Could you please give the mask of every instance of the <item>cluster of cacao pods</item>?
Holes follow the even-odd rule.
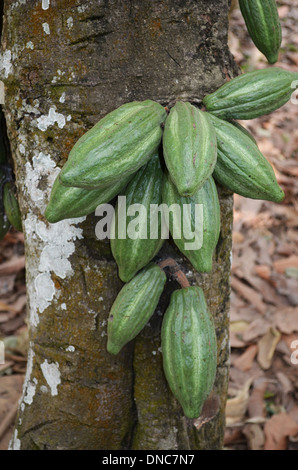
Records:
[[[246,197],[281,202],[285,195],[278,184],[272,167],[259,150],[254,138],[236,121],[254,118],[271,112],[286,103],[293,92],[292,83],[298,79],[298,75],[279,68],[270,68],[238,76],[204,98],[205,111],[187,102],[177,101],[170,111],[152,100],[125,104],[107,115],[79,139],[71,151],[68,160],[55,181],[45,215],[49,222],[53,223],[66,218],[81,217],[94,211],[97,206],[110,201],[118,194],[126,195],[127,205],[140,204],[144,207],[175,204],[181,207],[190,206],[185,223],[195,232],[195,206],[203,205],[202,229],[203,239],[202,247],[196,250],[186,249],[188,240],[176,234],[176,225],[181,222],[171,213],[168,219],[168,228],[177,247],[188,259],[197,271],[210,273],[220,230],[220,205],[215,181],[234,192]],[[182,406],[186,416],[192,418],[199,416],[204,402],[211,391],[215,376],[217,359],[215,330],[202,290],[196,286],[178,288],[172,295],[162,323],[161,340],[165,375],[172,391]],[[152,261],[163,244],[162,221],[158,219],[155,237],[150,237],[150,210],[145,211],[138,219],[139,232],[146,235],[135,240],[118,232],[117,228],[122,209],[117,202],[112,226],[116,236],[111,241],[111,250],[118,266],[119,277],[125,284],[119,293],[109,314],[107,351],[115,355],[141,331],[154,313],[166,281],[166,274]]]

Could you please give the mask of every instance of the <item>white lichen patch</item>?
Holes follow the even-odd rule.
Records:
[[[61,307],[62,310],[67,310],[67,307],[65,303],[62,303],[60,307]]]
[[[30,405],[33,403],[33,399],[36,392],[36,387],[38,382],[36,378],[33,378],[33,380],[28,382],[27,387],[26,394],[23,399],[23,402],[29,405]]]
[[[30,321],[33,326],[37,326],[39,322],[39,315],[51,304],[54,299],[59,297],[59,292],[55,287],[52,277],[52,273],[63,279],[73,274],[71,264],[68,258],[75,252],[75,241],[82,238],[82,230],[72,223],[82,222],[86,218],[72,219],[64,220],[55,224],[48,224],[38,218],[34,211],[34,207],[38,208],[43,215],[49,198],[50,190],[60,170],[50,156],[41,152],[34,156],[31,163],[27,162],[25,166],[26,173],[25,184],[30,198],[32,202],[24,224],[28,246],[32,249],[36,246],[39,252],[39,256],[30,257],[31,263],[30,270],[30,278],[28,278],[28,296],[30,304]],[[40,189],[40,183],[41,179],[47,179],[47,190]]]
[[[66,119],[63,114],[59,113],[56,112],[56,107],[52,106],[49,111],[47,115],[41,115],[37,120],[37,126],[41,131],[45,131],[49,128],[47,127],[53,126],[56,122],[61,130],[65,125],[66,123]]]
[[[88,8],[87,5],[81,5],[79,6],[78,7],[78,11],[79,13],[83,13]]]
[[[60,103],[64,103],[65,101],[66,94],[67,93],[63,92],[59,100]]]
[[[33,398],[35,394],[35,390],[37,382],[37,380],[31,377],[33,369],[33,361],[34,355],[35,355],[32,347],[32,343],[30,342],[29,346],[27,364],[26,374],[23,386],[23,401],[28,404],[32,404]]]
[[[40,179],[47,176],[49,184],[53,184],[53,182],[60,170],[56,168],[56,165],[54,161],[52,161],[50,155],[41,152],[34,156],[32,162],[32,166],[28,161],[25,166],[26,172],[26,184],[32,200],[39,209],[45,209],[47,199],[48,195],[44,190],[39,189]]]
[[[71,345],[67,347],[66,350],[68,352],[75,352],[75,347]]]
[[[50,29],[49,24],[45,22],[45,23],[42,24],[43,29],[45,33],[45,34],[50,35]]]
[[[73,18],[71,17],[70,16],[67,20],[67,26],[70,30],[73,26],[74,22],[73,23]]]
[[[36,294],[35,300],[38,307],[39,312],[42,313],[51,303],[55,295],[55,286],[50,274],[50,272],[43,272],[37,276],[34,281],[34,291]]]
[[[42,8],[43,10],[47,10],[49,8],[50,4],[50,0],[42,0]]]
[[[61,375],[59,369],[59,365],[56,361],[56,363],[49,363],[46,359],[40,366],[44,377],[47,383],[50,388],[52,397],[53,396],[57,396],[58,394],[58,385],[61,384]]]
[[[8,450],[12,450],[16,451],[17,450],[21,450],[21,442],[18,438],[18,433],[17,429],[16,429],[13,434],[13,436],[11,442],[10,442]]]
[[[39,100],[34,100],[32,105],[27,103],[25,99],[23,99],[22,102],[22,112],[27,115],[31,115],[32,114],[36,115],[40,115],[39,106]]]
[[[22,144],[20,144],[19,147],[19,152],[23,155],[25,155],[25,146]]]
[[[0,54],[0,73],[4,72],[4,78],[8,78],[9,74],[11,73],[12,67],[12,54],[11,50],[7,50],[2,54]]]
[[[32,41],[28,41],[26,44],[26,48],[29,49],[33,50],[34,49],[34,45]]]

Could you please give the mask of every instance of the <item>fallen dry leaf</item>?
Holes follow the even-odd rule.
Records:
[[[288,394],[292,392],[293,392],[293,385],[292,383],[286,375],[281,371],[277,371],[276,374],[276,376],[281,385],[283,390],[283,394],[287,395]]]
[[[269,304],[278,305],[285,305],[285,302],[283,298],[277,294],[276,289],[275,289],[267,282],[259,277],[251,275],[247,280],[251,286],[257,290],[260,294],[265,302]]]
[[[257,275],[263,279],[265,280],[269,280],[271,276],[271,270],[269,266],[267,265],[255,265],[254,269]]]
[[[276,272],[283,274],[285,273],[286,269],[291,268],[298,268],[298,256],[294,255],[277,261],[276,260],[273,264],[273,266]]]
[[[294,332],[298,332],[298,307],[286,307],[278,310],[274,314],[273,321],[276,328],[282,333],[288,335]]]
[[[277,345],[281,337],[281,333],[274,328],[270,327],[265,335],[259,340],[258,345],[258,354],[257,359],[260,366],[265,370],[269,369],[271,365],[274,353]]]
[[[293,407],[288,413],[293,420],[298,424],[298,405],[297,405]]]
[[[227,446],[231,444],[234,444],[243,440],[243,438],[242,429],[239,427],[226,427],[224,437],[224,446]]]
[[[265,436],[266,440],[265,443],[264,450],[287,450],[287,438],[290,436],[295,436],[298,432],[298,425],[288,414],[284,413],[280,413],[271,417],[265,424],[264,429]]]
[[[245,321],[241,320],[237,321],[232,321],[230,324],[230,331],[236,333],[243,333],[249,327],[249,323]]]
[[[262,429],[261,425],[257,424],[246,424],[244,427],[242,432],[246,436],[248,444],[249,450],[262,450],[264,446],[265,442],[265,438],[263,429]]]
[[[279,18],[286,18],[288,16],[290,8],[288,7],[290,6],[285,5],[278,7],[278,12]]]
[[[261,295],[252,288],[248,286],[235,277],[233,277],[231,281],[232,290],[233,289],[237,291],[239,295],[246,299],[249,303],[253,304],[260,313],[264,314],[266,310],[266,306],[263,301],[262,299],[262,295]]]
[[[243,333],[242,337],[245,342],[249,343],[254,341],[261,336],[262,336],[267,332],[270,325],[269,321],[263,317],[260,317],[255,319]]]
[[[243,242],[244,240],[244,236],[241,232],[237,231],[233,231],[232,238],[233,244],[238,244]]]
[[[4,275],[13,274],[18,272],[25,267],[25,256],[15,256],[8,261],[0,265],[0,276]]]
[[[250,419],[261,418],[265,418],[265,407],[264,396],[267,388],[268,382],[267,378],[263,377],[259,377],[254,381],[248,404],[248,414]]]
[[[12,306],[4,302],[0,301],[0,311],[8,311],[15,312],[16,314],[16,309]]]
[[[245,352],[236,359],[233,363],[234,366],[243,371],[247,371],[251,369],[253,363],[257,353],[258,349],[257,345],[252,345],[247,348]]]
[[[227,400],[226,407],[226,426],[230,426],[234,425],[238,423],[243,423],[244,419],[247,409],[249,398],[249,391],[252,381],[251,377],[244,385],[244,387],[240,390],[236,396]]]
[[[286,346],[287,347],[287,351],[284,352],[287,353],[290,355],[294,350],[295,348],[297,351],[297,347],[296,344],[298,344],[298,334],[293,333],[293,334],[286,335],[282,335],[282,340]]]
[[[240,338],[238,333],[230,332],[230,344],[231,348],[242,348],[246,346],[246,343]]]

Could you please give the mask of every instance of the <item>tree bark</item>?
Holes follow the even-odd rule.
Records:
[[[163,247],[157,259],[172,257],[181,265],[190,282],[202,286],[215,321],[218,341],[218,369],[214,392],[220,404],[216,417],[203,425],[184,417],[181,408],[169,390],[162,371],[162,356],[160,348],[160,324],[170,294],[178,285],[169,281],[159,306],[152,319],[139,336],[114,357],[106,352],[106,324],[109,310],[121,286],[108,241],[100,242],[95,237],[96,216],[50,224],[43,217],[53,181],[77,139],[102,117],[125,102],[148,99],[170,106],[177,100],[186,100],[200,106],[204,97],[238,72],[227,46],[229,0],[223,0],[66,0],[5,0],[2,40],[2,72],[6,93],[4,108],[22,212],[25,237],[30,342],[27,373],[11,448],[31,450],[36,449],[123,449],[171,450],[188,449],[221,449],[223,442],[224,416],[228,379],[229,342],[228,338],[232,215],[232,196],[219,188],[221,207],[221,233],[214,261],[214,268],[211,274],[198,274],[169,241]]]

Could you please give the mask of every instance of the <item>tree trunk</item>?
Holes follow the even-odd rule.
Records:
[[[5,0],[2,40],[2,76],[6,90],[4,109],[21,205],[25,238],[30,344],[27,373],[11,449],[38,449],[145,449],[149,450],[200,449],[221,449],[223,442],[225,401],[227,392],[229,347],[228,332],[229,292],[232,215],[232,196],[220,190],[222,226],[212,274],[197,274],[170,241],[165,244],[157,258],[172,257],[179,263],[191,282],[202,286],[215,321],[218,340],[218,369],[214,392],[219,399],[219,410],[214,418],[202,426],[184,417],[180,406],[169,391],[162,370],[162,355],[160,349],[160,323],[170,294],[177,285],[169,281],[155,315],[139,336],[114,357],[106,353],[106,329],[109,310],[122,284],[117,275],[117,267],[111,255],[108,241],[98,242],[95,236],[96,216],[49,224],[43,216],[53,181],[77,139],[108,112],[129,101],[151,99],[170,106],[178,99],[200,105],[204,96],[219,87],[228,78],[238,73],[227,46],[229,0],[66,0]]]

